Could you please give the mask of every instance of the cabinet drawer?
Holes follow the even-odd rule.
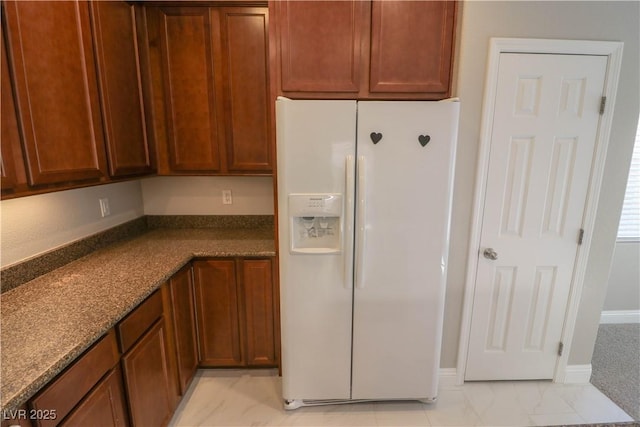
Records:
[[[32,402],[33,409],[55,413],[55,419],[46,420],[44,419],[38,420],[37,425],[42,427],[55,425],[71,411],[94,386],[119,360],[119,355],[114,332],[112,330],[100,340],[39,394]]]
[[[163,310],[161,293],[156,291],[136,309],[117,325],[120,350],[124,354],[143,334],[147,330],[148,330],[155,321],[162,316]]]
[[[91,392],[60,425],[60,427],[106,426],[119,427],[126,427],[128,424],[126,413],[126,406],[122,382],[122,375],[119,366],[115,366],[100,382]]]

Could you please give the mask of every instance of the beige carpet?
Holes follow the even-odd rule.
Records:
[[[592,360],[592,374],[590,382],[615,403],[637,421],[640,421],[640,324],[602,324],[599,328]]]

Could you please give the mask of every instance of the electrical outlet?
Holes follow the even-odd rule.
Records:
[[[231,190],[222,190],[222,200],[223,204],[227,205],[231,205],[233,202],[232,198],[232,194]]]
[[[100,198],[99,201],[101,212],[101,217],[105,217],[110,215],[110,211],[109,202],[108,198]]]

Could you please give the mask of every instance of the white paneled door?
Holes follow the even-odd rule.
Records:
[[[465,380],[552,379],[554,374],[580,236],[600,116],[599,112],[607,65],[607,56],[501,53],[500,58],[484,208]]]

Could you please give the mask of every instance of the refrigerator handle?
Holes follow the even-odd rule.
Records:
[[[357,166],[357,189],[356,191],[358,200],[357,211],[356,248],[355,252],[356,260],[355,266],[356,270],[355,274],[356,288],[364,289],[364,257],[366,233],[366,220],[365,216],[366,208],[365,201],[366,203],[365,172],[365,156],[359,156]]]
[[[343,254],[344,270],[344,285],[346,289],[352,289],[353,285],[353,248],[354,200],[355,178],[355,160],[353,155],[347,155],[345,161],[345,194],[344,217],[344,250]]]

